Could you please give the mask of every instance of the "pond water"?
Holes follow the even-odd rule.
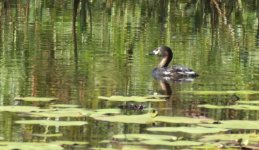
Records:
[[[247,133],[257,133],[256,123],[246,128],[242,126],[254,122],[237,122],[241,120],[250,121],[257,121],[259,114],[258,100],[259,92],[259,0],[220,1],[214,0],[209,1],[169,0],[152,1],[144,0],[140,1],[124,0],[100,0],[96,1],[80,0],[69,1],[65,0],[11,1],[1,0],[0,5],[0,105],[0,144],[3,148],[38,149],[42,147],[48,149],[71,149],[75,150],[88,149],[179,149],[190,148],[195,149],[193,145],[203,146],[208,145],[216,149],[220,144],[231,147],[254,146],[259,140],[253,140],[247,144],[240,142],[246,140]],[[160,45],[166,45],[172,48],[174,54],[174,58],[171,64],[181,64],[189,67],[198,72],[199,77],[189,82],[161,82],[154,79],[151,74],[151,70],[158,64],[160,58],[145,55]],[[205,135],[218,135],[221,140],[224,133],[246,134],[235,137],[226,144],[227,139],[221,142],[209,141]],[[146,95],[162,101],[156,102],[139,101],[133,99],[126,102],[128,97],[117,97],[111,101],[110,96],[137,96],[136,99],[144,99]],[[203,133],[191,133],[198,130],[203,131],[213,128],[217,123],[220,130]],[[205,125],[197,125],[197,119],[204,124],[203,120],[215,120]],[[174,117],[183,117],[192,122],[178,121]],[[158,127],[180,127],[172,130]],[[50,97],[56,99],[41,99],[37,97]],[[134,108],[144,106],[142,111]],[[231,125],[231,120],[239,120]],[[35,97],[24,100],[23,97]],[[169,97],[161,96],[170,93]],[[230,127],[237,124],[237,128]],[[47,122],[52,120],[56,122]]]

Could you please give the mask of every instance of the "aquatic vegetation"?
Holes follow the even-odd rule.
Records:
[[[197,148],[202,147],[216,148],[221,144],[225,144],[225,147],[237,146],[238,142],[235,142],[227,145],[224,138],[231,135],[231,139],[242,139],[243,144],[245,141],[257,142],[259,138],[256,134],[250,135],[240,134],[241,135],[228,134],[227,131],[232,130],[243,129],[258,130],[259,121],[239,120],[231,120],[217,121],[204,117],[165,116],[158,115],[158,111],[154,110],[148,113],[142,114],[123,114],[122,108],[89,109],[81,108],[77,105],[61,104],[50,104],[48,107],[42,108],[34,106],[0,106],[0,111],[6,111],[21,114],[25,114],[30,117],[40,119],[30,120],[28,119],[15,121],[16,124],[29,125],[38,125],[48,127],[44,129],[47,131],[49,126],[60,127],[85,126],[89,123],[84,118],[90,117],[99,121],[120,123],[135,124],[152,124],[158,122],[172,124],[185,124],[189,126],[150,127],[146,129],[148,132],[152,132],[153,134],[143,133],[141,134],[117,134],[112,137],[113,141],[123,142],[127,141],[128,144],[133,144],[142,149],[141,144],[153,146],[171,146],[180,147],[180,146]],[[197,106],[201,108],[216,109],[256,110],[259,109],[255,102],[250,103],[246,102],[238,101],[236,105],[222,106],[206,104]],[[160,102],[164,101],[163,97],[143,97],[133,96],[131,97],[113,96],[108,98],[100,97],[103,99],[119,102],[126,102],[130,101],[140,103],[149,102]],[[202,136],[198,141],[193,139],[187,140],[182,137],[179,137],[172,135],[154,134],[155,132],[165,132],[163,133],[180,132],[190,134],[213,134]],[[87,145],[89,142],[79,141],[52,141],[49,146],[62,146]],[[32,134],[32,136],[46,138],[58,138],[64,135],[60,133],[36,133]],[[210,143],[216,140],[221,141],[214,144]],[[75,118],[80,118],[80,121],[73,119]],[[29,143],[29,147],[34,144]],[[127,144],[122,144],[126,148]],[[119,105],[123,107],[127,105]],[[60,117],[60,121],[56,119]],[[143,113],[146,111],[139,111]],[[68,121],[64,121],[65,118]],[[110,139],[109,142],[104,144],[110,143]],[[51,120],[52,118],[56,120]],[[4,146],[9,146],[8,144]],[[240,138],[243,135],[244,137]]]
[[[176,136],[166,135],[148,134],[118,134],[120,135],[115,135],[113,136],[113,140],[131,141],[137,141],[144,144],[149,145],[156,145],[173,146],[186,146],[197,145],[201,145],[202,143],[203,142],[187,141],[177,140],[177,138]]]
[[[242,147],[242,149],[258,149],[259,136],[258,134],[249,134],[243,133],[245,134],[224,134],[208,135],[204,136],[199,140],[206,143],[212,143],[216,144],[221,145],[227,148],[228,147],[234,147],[238,148]]]
[[[236,101],[236,103],[241,104],[254,105],[255,105],[259,104],[259,100],[256,100],[252,101]]]
[[[123,145],[123,148],[121,149],[126,150],[148,150],[148,148],[144,146],[134,145]]]
[[[46,120],[18,120],[20,121],[15,121],[15,123],[20,124],[38,125],[49,126],[82,126],[88,124],[86,121],[62,121]]]
[[[192,134],[200,134],[215,133],[228,131],[228,129],[218,128],[201,127],[197,126],[193,126],[189,127],[153,127],[147,128],[147,131],[158,132],[182,132]]]
[[[90,143],[83,141],[54,141],[50,143],[61,145],[86,145]]]
[[[122,150],[167,149],[179,150],[196,149],[210,150],[223,149],[246,149],[238,145],[245,133],[258,132],[257,129],[232,129],[236,126],[243,127],[247,120],[259,120],[257,102],[249,103],[236,100],[258,100],[259,80],[259,51],[259,27],[258,23],[259,11],[259,2],[255,0],[225,0],[169,0],[163,1],[99,0],[41,0],[37,1],[29,0],[4,0],[0,2],[1,18],[0,28],[1,38],[1,48],[0,60],[1,64],[0,101],[1,105],[21,105],[30,104],[31,108],[21,106],[0,108],[1,136],[8,141],[22,141],[18,143],[0,144],[0,150],[25,150],[38,149],[53,150],[118,149]],[[199,79],[187,83],[177,82],[166,84],[161,81],[154,81],[151,75],[151,71],[156,62],[144,56],[152,47],[158,47],[160,43],[172,46],[175,54],[174,64],[181,64],[189,66],[200,73]],[[160,135],[166,135],[184,137],[180,139],[143,139],[134,141],[120,140],[112,140],[113,135],[122,133],[141,133],[147,136]],[[72,121],[87,121],[87,125],[74,127],[69,126],[63,127],[52,122],[51,127],[42,126],[41,120]],[[211,141],[200,140],[206,135],[192,135],[197,134],[221,135],[221,131],[225,133],[227,139],[232,139],[235,147],[229,147],[221,137]],[[16,124],[15,121],[37,120],[39,124]],[[224,127],[230,119],[241,119],[243,124],[230,124]],[[13,99],[14,95],[49,96],[47,97],[26,97]],[[28,146],[23,149],[23,143],[27,141],[40,141],[45,143],[36,144],[24,143]],[[150,93],[162,93],[170,95],[142,96]],[[143,114],[154,108],[160,113]],[[231,138],[232,133],[244,133],[239,137]],[[241,98],[232,99],[230,95],[237,95]],[[235,103],[239,106],[226,106]],[[219,104],[224,106],[210,106],[214,104]],[[216,127],[208,127],[204,125],[213,125]],[[58,96],[54,100],[50,96]],[[219,148],[221,142],[224,147]],[[100,143],[105,140],[110,142]],[[89,145],[85,146],[88,141]]]
[[[32,136],[41,137],[46,137],[44,138],[49,137],[60,137],[64,135],[60,133],[55,133],[57,134],[32,134]]]
[[[76,108],[81,107],[79,105],[67,104],[51,104],[50,107],[57,108]]]
[[[243,139],[244,141],[249,140],[250,143],[257,142],[259,142],[259,135],[257,134],[249,133],[251,134],[244,133],[242,134],[218,134],[206,135],[202,137],[199,141],[207,142],[222,141],[237,141],[239,139]]]
[[[115,148],[110,148],[96,147],[91,147],[91,150],[120,150]]]
[[[157,140],[144,140],[146,141],[142,141],[140,142],[148,145],[156,145],[171,146],[182,146],[186,147],[187,146],[191,146],[202,145],[203,143],[204,142],[189,141],[191,140],[185,141],[180,141],[182,140],[177,141],[173,141]]]
[[[110,116],[106,115],[96,116],[92,116],[95,120],[102,121],[112,122],[127,123],[144,124],[148,124],[153,122],[153,119],[150,114],[144,114],[142,115],[118,115]]]
[[[113,139],[120,140],[134,141],[147,140],[177,140],[177,137],[176,136],[166,135],[149,134],[148,134],[117,134],[119,135],[115,135],[114,134]]]
[[[171,123],[186,124],[201,124],[205,123],[205,124],[213,122],[213,120],[212,119],[204,118],[200,118],[184,117],[179,117],[163,116],[158,116],[154,118],[154,121],[160,122]]]
[[[44,143],[28,142],[9,142],[1,141],[0,144],[0,149],[7,150],[45,150],[49,149],[54,150],[63,150],[63,146],[62,148],[60,145],[52,143]]]
[[[115,109],[111,108],[112,109],[100,109],[92,110],[92,111],[89,116],[91,117],[95,117],[104,115],[108,114],[109,115],[114,114],[112,115],[116,114],[120,114],[121,112],[121,110],[120,109],[116,109],[115,107]]]
[[[206,104],[202,105],[198,105],[198,107],[210,109],[227,109],[242,110],[259,110],[259,106],[251,105],[235,105],[223,106],[215,105]]]
[[[158,97],[152,96],[140,97],[142,96],[114,96],[108,97],[100,96],[97,98],[109,101],[125,102],[162,102],[166,100],[164,99],[162,99]]]
[[[181,93],[186,94],[202,95],[222,95],[233,94],[244,95],[259,94],[259,91],[246,90],[242,90],[240,91],[181,91]]]
[[[0,113],[1,111],[4,112],[13,112],[17,113],[18,112],[22,113],[37,112],[42,112],[51,110],[49,109],[42,109],[38,107],[34,106],[0,106]]]
[[[226,120],[222,121],[217,122],[219,123],[205,124],[199,124],[200,126],[209,127],[217,128],[234,129],[249,129],[256,130],[254,129],[258,130],[259,128],[258,123],[259,125],[259,121],[245,120]]]
[[[29,101],[32,102],[48,102],[58,100],[57,98],[51,97],[16,97],[15,100]]]
[[[154,114],[152,113],[146,113],[148,114],[136,115],[120,115],[108,116],[106,115],[94,117],[93,118],[97,120],[104,121],[113,122],[128,123],[147,124],[155,122],[175,123],[184,124],[195,124],[208,123],[212,123],[213,121],[212,119],[202,118],[181,117],[160,116],[154,116]]]
[[[192,146],[193,149],[196,149],[201,150],[199,149],[206,150],[217,150],[221,148],[222,147],[224,146],[220,143],[213,142],[211,143],[207,143],[200,145],[196,146]],[[234,148],[229,148],[225,147],[225,149],[230,150],[237,150]]]
[[[94,112],[91,110],[87,110],[80,108],[59,108],[57,109],[53,109],[48,111],[40,112],[32,112],[27,114],[31,116],[32,117],[56,117],[54,118],[59,117],[85,117],[89,115]]]

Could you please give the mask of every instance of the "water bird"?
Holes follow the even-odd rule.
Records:
[[[169,64],[173,58],[173,54],[172,49],[166,46],[161,46],[157,48],[149,53],[149,55],[157,55],[163,58],[161,60],[157,67],[153,69],[152,73],[153,77],[159,80],[164,80],[168,81],[169,80],[188,81],[192,81],[193,79],[194,78],[198,76],[198,74],[191,69],[183,66],[181,65],[173,65],[172,67],[168,67]]]

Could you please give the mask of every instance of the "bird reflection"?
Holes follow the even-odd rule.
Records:
[[[162,91],[161,90],[162,93],[160,94],[162,94],[169,97],[172,95],[172,90],[170,85],[167,81],[163,80],[158,80],[160,86]]]
[[[191,82],[183,82],[187,80],[181,80],[181,82],[177,81],[160,80],[155,78],[154,82],[156,82],[159,86],[158,85],[159,90],[158,91],[158,95],[163,95],[163,96],[166,101],[165,103],[159,105],[158,108],[157,108],[160,113],[161,114],[172,115],[181,115],[194,117],[198,116],[202,116],[201,115],[200,109],[197,108],[197,104],[193,100],[189,101],[192,103],[188,103],[188,105],[185,104],[186,101],[183,98],[179,93],[174,91],[175,89],[179,89],[179,86],[186,83],[187,84]]]

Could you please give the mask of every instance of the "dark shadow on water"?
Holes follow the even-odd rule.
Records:
[[[172,94],[172,90],[170,84],[166,81],[160,80],[158,81],[162,91],[161,92],[162,95],[164,95],[168,96],[168,99]]]

